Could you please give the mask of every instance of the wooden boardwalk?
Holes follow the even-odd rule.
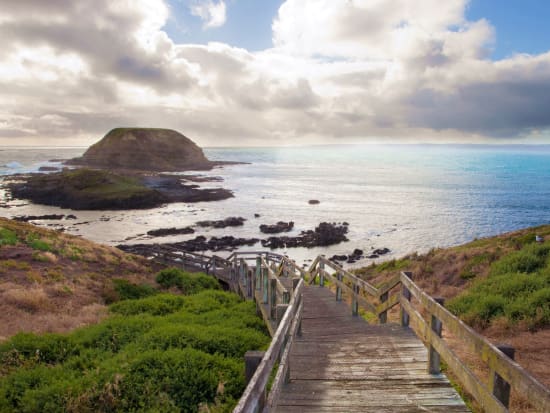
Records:
[[[367,323],[360,317],[353,317],[346,303],[336,301],[334,294],[326,288],[310,286],[303,290],[304,308],[302,323],[302,334],[296,338],[290,351],[290,381],[282,387],[276,410],[278,412],[430,412],[469,412],[461,398],[442,374],[433,375],[427,372],[427,349],[410,329],[391,324],[373,325]]]

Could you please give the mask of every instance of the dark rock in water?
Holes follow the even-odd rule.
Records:
[[[43,166],[39,168],[40,173],[41,172],[50,172],[59,171],[60,168],[56,167],[48,166]]]
[[[375,254],[370,254],[372,255],[367,256],[367,258],[372,259],[380,258],[379,257],[379,256]]]
[[[71,214],[68,215],[64,218],[67,220],[74,220],[78,218],[75,215]]]
[[[358,256],[358,257],[362,256],[364,252],[362,251],[364,250],[359,249],[355,249],[352,254],[354,256]]]
[[[309,248],[319,246],[325,246],[337,244],[348,240],[345,235],[348,231],[348,227],[323,222],[313,230],[303,231],[297,236],[293,237],[289,236],[271,237],[261,241],[263,247],[268,247],[272,249],[279,248],[286,248],[305,247]]]
[[[333,255],[333,256],[329,258],[329,260],[334,261],[345,261],[349,258],[348,257],[347,255]]]
[[[353,257],[349,257],[347,261],[345,261],[349,264],[355,263],[356,261],[357,260],[353,259]]]
[[[153,230],[148,231],[147,234],[148,235],[157,237],[175,235],[186,234],[192,234],[195,232],[193,228],[189,227],[179,228],[172,227],[174,228],[165,228]]]
[[[387,248],[382,248],[380,249],[375,249],[373,252],[373,254],[380,255],[384,255],[390,252],[391,251]]]
[[[311,206],[312,205],[320,204],[320,201],[315,199],[311,199],[313,200],[309,200],[308,202]]]
[[[243,226],[246,219],[242,217],[229,217],[222,220],[218,220],[200,221],[195,224],[202,227],[225,228],[228,227]]]
[[[262,216],[260,214],[256,213],[254,215],[255,218],[259,218]]]
[[[106,134],[101,140],[90,147],[82,157],[73,159],[66,163],[70,164],[115,169],[123,169],[157,171],[210,170],[215,164],[206,158],[201,148],[197,146],[194,142],[180,133],[169,129],[143,128],[115,128]]]
[[[294,222],[290,221],[291,222],[286,222],[280,221],[275,224],[271,225],[269,225],[263,224],[259,226],[260,230],[262,233],[271,234],[284,232],[288,232],[292,230],[294,226]]]
[[[33,216],[35,215],[20,216],[16,216],[12,218],[13,220],[21,222],[27,222],[35,220],[59,220],[63,219],[66,215],[50,214],[46,214],[48,215]]]
[[[342,225],[347,226],[349,226],[349,223],[347,222],[343,222]]]
[[[253,238],[248,239],[244,238],[236,238],[232,236],[213,237],[208,240],[205,236],[198,236],[193,239],[185,241],[172,243],[164,243],[159,245],[163,246],[167,246],[191,252],[213,251],[215,252],[224,250],[231,251],[241,246],[253,246],[260,240]],[[127,252],[135,253],[145,255],[144,252],[153,251],[156,245],[146,244],[135,244],[133,245],[118,245],[117,247]]]

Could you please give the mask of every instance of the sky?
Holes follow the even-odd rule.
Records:
[[[0,0],[0,145],[85,146],[97,141],[112,128],[123,126],[174,128],[203,146],[265,146],[368,142],[491,143],[550,143],[550,24],[550,2],[541,0],[93,0]]]

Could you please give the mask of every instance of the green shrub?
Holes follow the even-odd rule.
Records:
[[[18,239],[16,233],[8,229],[0,227],[0,246],[3,245],[15,245],[18,243]]]
[[[523,321],[530,328],[539,328],[550,324],[550,262],[549,258],[550,244],[541,244],[527,243],[522,250],[514,252],[493,263],[489,276],[474,283],[471,288],[449,302],[448,307],[452,312],[460,316],[469,323],[483,328],[488,326],[492,320],[498,317],[504,317],[511,324]]]
[[[185,297],[171,294],[160,294],[137,300],[127,300],[118,302],[110,306],[110,311],[113,313],[129,316],[145,313],[153,315],[164,315],[176,312],[184,306]]]
[[[113,279],[114,288],[120,300],[133,299],[138,299],[158,294],[158,291],[152,286],[145,284],[137,284],[131,283],[124,279]]]
[[[37,234],[32,233],[27,236],[26,241],[27,245],[33,249],[45,252],[52,251],[52,246],[47,242],[41,239]]]
[[[176,287],[184,294],[194,294],[206,289],[219,289],[220,287],[218,282],[215,278],[202,273],[189,273],[176,268],[170,268],[162,270],[158,274],[156,280],[162,287],[167,288]]]

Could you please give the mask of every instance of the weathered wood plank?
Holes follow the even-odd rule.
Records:
[[[423,344],[410,329],[391,324],[369,325],[361,318],[352,316],[346,303],[336,301],[329,289],[312,286],[303,289],[304,312],[302,320],[302,335],[294,340],[290,354],[290,381],[282,387],[276,411],[281,412],[366,412],[414,412],[423,411],[453,413],[469,411],[444,375],[431,375],[426,372],[427,351]]]

